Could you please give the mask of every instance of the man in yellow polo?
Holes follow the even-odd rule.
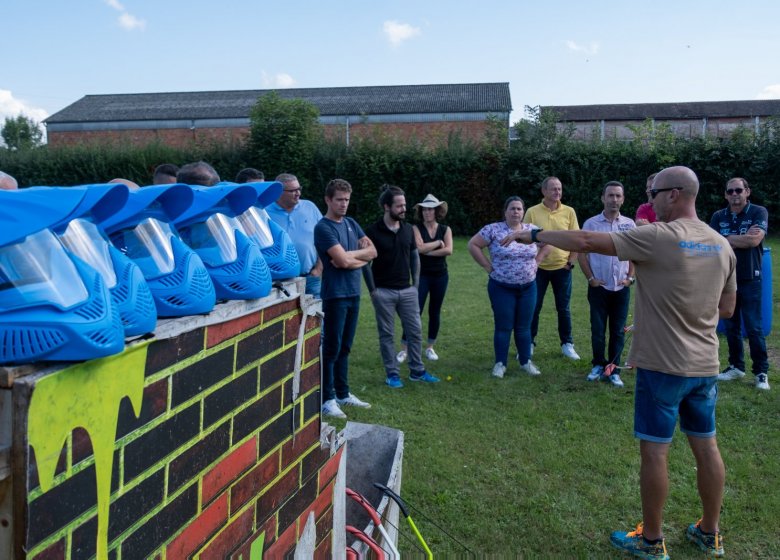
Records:
[[[563,356],[573,360],[581,359],[573,345],[571,316],[569,307],[572,287],[572,271],[577,260],[577,253],[554,248],[539,265],[536,278],[537,290],[537,300],[531,325],[532,353],[535,345],[539,324],[539,317],[548,285],[552,284],[558,320],[558,330]],[[561,203],[562,193],[562,182],[556,177],[552,176],[544,179],[541,184],[542,202],[528,209],[524,218],[524,222],[533,224],[544,230],[552,231],[561,230],[580,230],[574,209]]]

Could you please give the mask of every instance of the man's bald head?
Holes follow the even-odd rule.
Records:
[[[0,171],[0,190],[18,190],[18,183],[14,177],[4,172]]]
[[[664,169],[657,174],[653,183],[653,189],[657,191],[661,189],[669,189],[674,188],[679,190],[682,195],[693,198],[697,196],[699,188],[699,182],[697,176],[691,169],[684,166],[675,166]]]

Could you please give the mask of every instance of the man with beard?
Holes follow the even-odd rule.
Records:
[[[628,313],[630,298],[630,287],[634,282],[633,270],[634,266],[630,261],[622,261],[614,256],[601,255],[597,253],[580,253],[578,257],[581,269],[589,283],[587,295],[590,308],[591,340],[593,357],[592,362],[593,368],[587,377],[587,381],[607,380],[616,387],[623,387],[623,382],[617,372],[605,375],[605,368],[611,361],[619,365],[625,339],[624,328]],[[618,181],[611,181],[605,184],[601,198],[604,208],[603,212],[588,219],[582,227],[583,231],[617,232],[630,230],[636,227],[634,221],[620,214],[620,209],[624,201],[624,185]],[[609,338],[608,353],[605,357],[605,333],[609,322]]]
[[[366,235],[374,243],[378,257],[368,266],[363,267],[364,276],[375,310],[382,359],[386,374],[386,384],[393,389],[403,387],[395,351],[394,333],[395,313],[399,316],[407,338],[410,381],[436,383],[440,380],[426,371],[422,362],[422,338],[417,289],[419,278],[419,258],[412,226],[402,221],[406,214],[406,203],[404,191],[396,186],[386,185],[379,198],[379,204],[383,211],[383,217],[366,229]]]

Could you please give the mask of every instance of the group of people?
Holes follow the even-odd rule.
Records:
[[[703,510],[701,518],[687,527],[686,538],[713,557],[724,555],[719,522],[726,473],[715,438],[715,410],[718,382],[745,377],[743,327],[748,339],[756,388],[768,391],[768,361],[761,317],[763,242],[768,226],[767,209],[751,203],[748,182],[736,176],[725,184],[727,207],[713,215],[708,225],[697,218],[695,204],[700,185],[694,171],[678,165],[649,176],[646,184],[647,202],[638,209],[636,222],[620,213],[626,189],[619,181],[608,181],[601,190],[602,212],[588,219],[580,230],[574,209],[561,203],[563,187],[558,177],[548,177],[541,183],[542,202],[528,209],[518,196],[509,197],[504,204],[502,221],[486,225],[467,242],[470,255],[489,274],[487,288],[494,315],[494,376],[500,378],[507,372],[509,348],[513,333],[520,368],[534,377],[542,373],[532,360],[545,293],[551,284],[556,305],[561,353],[569,359],[580,360],[573,343],[570,303],[573,270],[578,263],[588,282],[593,367],[587,380],[606,379],[616,386],[624,385],[618,374],[607,371],[621,362],[631,288],[635,285],[634,336],[627,361],[636,369],[634,434],[640,441],[640,483],[643,520],[634,531],[615,531],[611,536],[612,545],[641,558],[668,558],[662,528],[663,510],[669,487],[667,459],[678,418],[697,462],[697,484]],[[435,383],[440,380],[424,367],[421,312],[428,302],[429,318],[425,359],[438,361],[434,345],[439,331],[441,310],[448,283],[446,259],[453,251],[452,230],[441,222],[449,207],[431,194],[415,206],[418,226],[406,223],[406,195],[399,186],[384,185],[378,201],[383,215],[364,230],[348,213],[352,188],[343,178],[330,181],[325,188],[325,216],[309,201],[301,199],[302,188],[296,176],[284,173],[276,178],[284,187],[278,200],[267,208],[269,215],[290,234],[299,255],[308,293],[321,298],[324,315],[322,343],[322,413],[344,419],[342,406],[371,407],[349,390],[348,361],[358,322],[362,275],[373,302],[387,387],[401,389],[400,363],[408,361],[411,382]],[[158,168],[161,181],[208,185],[219,183],[217,172],[203,161],[177,168]],[[716,330],[719,319],[725,319],[730,363],[721,373]],[[263,181],[263,173],[251,168],[240,171],[236,182]],[[395,352],[394,322],[397,314],[403,326],[402,350]],[[0,188],[16,188],[16,180],[0,171]]]

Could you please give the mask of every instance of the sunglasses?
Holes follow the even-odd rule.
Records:
[[[744,190],[743,188],[731,188],[726,190],[726,194],[729,195],[737,194],[741,194],[745,191]]]
[[[655,189],[651,189],[647,191],[650,195],[652,199],[655,199],[659,193],[675,190],[680,190],[683,188],[681,187],[669,187],[671,188]]]

